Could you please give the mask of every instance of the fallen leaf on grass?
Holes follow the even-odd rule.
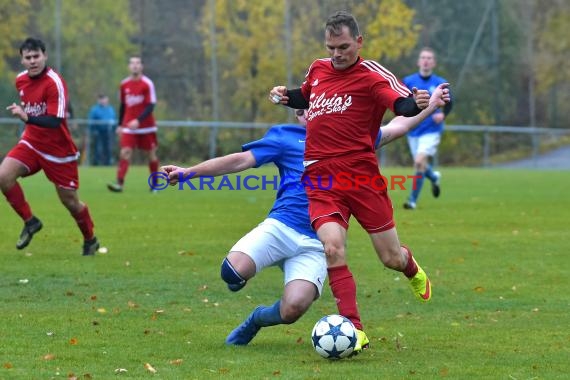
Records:
[[[274,376],[278,376],[282,374],[281,373],[280,370],[275,370],[273,373]]]
[[[138,308],[139,306],[139,305],[132,301],[128,301],[128,303],[127,303],[129,308]]]
[[[43,360],[53,360],[55,359],[55,355],[53,354],[47,354],[43,356]]]
[[[476,292],[484,292],[484,288],[480,286],[478,286],[473,289]]]
[[[71,338],[69,342],[70,345],[77,345],[78,343],[78,342],[77,338]]]
[[[14,368],[13,367],[12,363],[8,362],[7,362],[3,364],[3,368],[8,369]]]
[[[117,374],[124,373],[128,372],[128,370],[123,368],[118,368],[113,371]]]
[[[173,359],[175,360],[171,360],[170,363],[170,364],[175,365],[181,365],[183,361],[183,359]]]
[[[150,372],[154,374],[158,372],[157,371],[151,364],[147,363],[145,363],[144,366],[145,369]]]

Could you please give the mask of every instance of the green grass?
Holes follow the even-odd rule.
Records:
[[[434,200],[425,188],[417,210],[410,212],[400,208],[408,192],[391,191],[401,241],[409,245],[433,282],[433,300],[426,305],[416,302],[401,275],[382,267],[372,251],[368,237],[354,220],[349,231],[348,260],[357,279],[359,304],[365,329],[371,340],[371,349],[353,359],[334,362],[319,358],[309,343],[311,327],[322,315],[336,312],[329,288],[298,323],[263,329],[248,347],[225,347],[225,335],[245,318],[256,305],[273,303],[282,293],[282,276],[276,268],[261,273],[237,294],[229,293],[219,277],[219,265],[230,246],[266,216],[274,197],[274,191],[176,191],[173,187],[152,196],[146,189],[146,169],[138,166],[130,170],[125,194],[108,193],[104,183],[114,177],[114,168],[90,168],[82,170],[80,197],[89,204],[99,238],[110,253],[86,258],[80,256],[81,236],[73,221],[58,201],[52,186],[41,174],[21,181],[35,213],[45,225],[29,247],[20,252],[14,248],[22,223],[4,201],[0,203],[2,226],[0,233],[0,379],[107,379],[114,378],[137,379],[353,379],[564,379],[570,374],[569,259],[569,172],[444,169],[442,198]],[[410,174],[410,169],[389,168],[385,174]],[[153,375],[143,367],[148,362],[158,371]],[[254,174],[275,174],[270,167]]]

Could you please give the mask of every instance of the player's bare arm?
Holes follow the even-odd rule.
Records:
[[[275,104],[282,104],[294,109],[309,109],[309,103],[303,96],[300,88],[292,89],[288,89],[284,86],[278,86],[273,88],[270,92],[269,97],[271,101]]]
[[[429,104],[430,96],[429,92],[426,90],[421,90],[414,87],[412,90],[414,100],[415,100],[418,107],[418,108],[423,109],[427,108],[428,104]]]
[[[127,128],[132,129],[137,129],[139,127],[140,123],[138,119],[132,119],[134,120],[130,120],[126,125]]]
[[[24,122],[28,122],[28,116],[21,106],[16,104],[17,103],[13,103],[6,108],[6,109],[10,111],[12,115],[13,116],[17,117]]]
[[[203,176],[216,176],[244,171],[253,167],[257,164],[254,155],[249,151],[244,152],[235,153],[224,156],[211,159],[187,168],[181,168],[173,165],[169,165],[161,167],[161,171],[168,173],[171,186],[177,183],[179,178],[180,172],[186,176],[192,173],[194,179]]]
[[[274,86],[270,91],[269,95],[269,99],[272,103],[277,104],[286,104],[289,99],[287,95],[287,87],[285,86]]]
[[[449,83],[443,83],[438,86],[429,99],[428,102],[427,108],[423,109],[417,116],[409,117],[397,116],[385,126],[381,128],[382,130],[382,136],[378,147],[385,145],[394,140],[406,134],[417,126],[426,118],[439,108],[445,106],[446,103],[450,101],[449,87]]]
[[[32,116],[28,115],[20,105],[14,103],[6,108],[11,112],[13,116],[18,118],[22,121],[29,124],[33,124],[40,127],[47,128],[59,128],[61,123],[62,119],[52,115],[48,115]]]

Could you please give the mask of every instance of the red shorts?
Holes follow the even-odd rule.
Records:
[[[78,190],[79,186],[78,165],[77,160],[66,162],[54,162],[35,150],[22,143],[19,143],[9,151],[7,156],[19,161],[28,168],[28,173],[24,176],[29,176],[43,170],[48,179],[57,186],[66,189]]]
[[[347,230],[350,217],[354,215],[357,220],[367,232],[372,233],[385,231],[395,227],[393,216],[393,207],[387,192],[385,180],[380,175],[376,158],[371,152],[347,156],[342,158],[328,159],[311,164],[306,168],[303,178],[303,182],[309,201],[309,213],[312,226],[316,231],[324,223],[333,221],[340,224]]]
[[[121,133],[120,144],[120,148],[129,148],[133,149],[137,148],[142,150],[149,151],[157,147],[158,146],[156,132],[150,132],[152,133],[138,134],[133,134]]]

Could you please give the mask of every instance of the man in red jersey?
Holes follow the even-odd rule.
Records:
[[[354,323],[358,331],[357,351],[367,347],[369,342],[361,323],[356,301],[356,283],[347,265],[345,247],[349,219],[352,214],[369,234],[378,257],[386,267],[402,272],[409,280],[414,293],[422,302],[431,299],[431,284],[425,273],[416,262],[410,249],[400,244],[393,219],[393,208],[385,186],[382,182],[374,149],[374,144],[385,111],[390,108],[396,115],[415,116],[428,105],[429,95],[427,91],[413,89],[413,94],[390,72],[376,62],[362,59],[358,54],[363,42],[355,17],[346,12],[337,12],[328,18],[325,29],[325,45],[330,58],[314,60],[300,89],[288,89],[284,86],[276,86],[270,91],[269,98],[276,104],[283,104],[293,108],[309,108],[305,156],[305,176],[309,183],[317,183],[318,178],[328,178],[340,173],[350,173],[354,181],[348,189],[335,182],[330,189],[306,187],[309,203],[309,211],[311,223],[323,245],[326,254],[330,286],[340,312]]]
[[[120,103],[118,132],[120,136],[120,153],[116,183],[108,184],[108,190],[115,192],[122,192],[125,178],[134,149],[139,148],[147,154],[150,172],[153,173],[158,171],[159,163],[156,152],[158,146],[156,133],[157,129],[153,113],[156,102],[156,92],[152,80],[143,74],[143,68],[142,59],[137,56],[132,56],[129,61],[130,76],[123,80],[120,87]]]
[[[16,245],[17,249],[24,249],[30,242],[34,234],[41,230],[43,224],[32,212],[17,179],[34,174],[43,169],[47,178],[55,185],[58,196],[75,220],[84,238],[82,254],[86,256],[94,255],[100,245],[94,234],[94,226],[87,205],[79,200],[77,192],[79,187],[78,166],[77,162],[79,154],[67,127],[66,114],[69,103],[66,84],[63,78],[51,68],[46,66],[47,56],[45,46],[40,39],[27,38],[20,47],[21,61],[26,70],[17,75],[16,87],[20,97],[20,105],[14,103],[7,107],[11,114],[25,122],[25,130],[18,144],[10,150],[0,165],[0,189],[12,207],[25,223],[19,239]]]

